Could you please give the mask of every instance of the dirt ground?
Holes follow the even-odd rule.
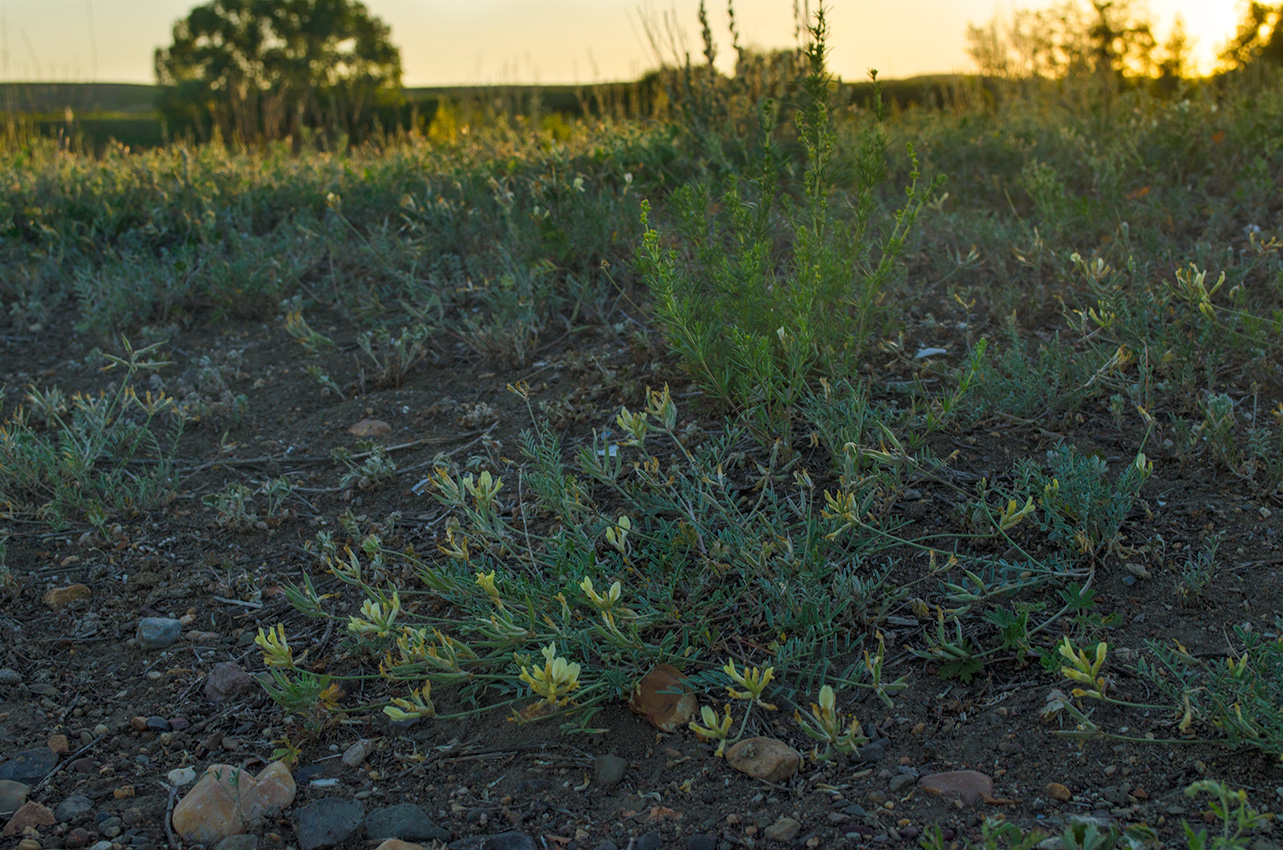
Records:
[[[350,672],[335,629],[294,612],[280,588],[309,572],[323,594],[347,590],[321,571],[311,542],[346,512],[365,529],[400,514],[388,543],[435,552],[446,511],[428,496],[411,492],[440,453],[516,457],[516,438],[530,416],[506,385],[524,379],[570,447],[652,386],[688,382],[627,332],[592,328],[546,344],[527,368],[502,370],[446,343],[399,388],[364,386],[341,325],[312,322],[340,343],[320,361],[347,398],[327,395],[304,370],[297,344],[275,323],[173,328],[164,353],[174,362],[152,384],[180,399],[245,394],[242,416],[215,409],[184,431],[175,496],[161,509],[120,521],[106,540],[83,523],[60,533],[34,521],[11,521],[8,562],[23,588],[0,612],[0,735],[0,762],[46,745],[65,750],[26,795],[53,811],[75,794],[90,798],[93,807],[27,836],[24,847],[179,846],[166,821],[176,796],[166,784],[170,770],[219,762],[260,770],[291,726],[285,715],[258,685],[213,702],[205,684],[216,663],[233,662],[254,676],[265,671],[254,634],[281,621],[316,671]],[[1182,841],[1182,819],[1205,828],[1206,800],[1182,792],[1204,777],[1244,788],[1258,810],[1283,809],[1283,767],[1259,751],[1203,742],[1075,741],[1040,716],[1058,679],[1034,662],[1000,658],[969,682],[944,678],[908,652],[926,627],[905,607],[883,626],[891,677],[908,674],[911,683],[889,710],[872,695],[852,707],[877,745],[828,764],[807,761],[790,781],[774,785],[740,775],[686,730],[662,735],[620,703],[595,717],[600,734],[563,737],[555,724],[514,725],[503,712],[395,729],[378,711],[348,715],[305,746],[294,772],[299,792],[292,808],[259,829],[258,847],[298,847],[293,812],[314,801],[359,800],[367,811],[397,803],[418,802],[456,847],[483,847],[481,837],[519,831],[541,848],[914,846],[931,827],[940,826],[945,844],[976,841],[987,818],[1057,834],[1069,820],[1152,826],[1165,846]],[[1236,623],[1269,632],[1283,605],[1283,506],[1171,460],[1158,448],[1148,453],[1157,467],[1127,528],[1136,570],[1111,561],[1096,573],[1097,610],[1119,619],[1108,631],[1115,695],[1144,703],[1147,683],[1127,666],[1149,639],[1178,640],[1195,656],[1227,655]],[[32,384],[86,390],[104,387],[89,340],[71,332],[69,319],[35,332],[13,329],[0,337],[0,381],[12,390]],[[1135,440],[1090,413],[1056,433],[1013,421],[939,447],[959,454],[952,467],[977,477],[1009,470],[1013,457],[1044,453],[1061,435],[1112,458],[1134,452]],[[281,475],[294,487],[285,519],[244,531],[223,527],[202,497],[236,481],[254,485]],[[392,430],[378,439],[399,467],[394,482],[365,491],[342,487],[333,448],[362,449],[348,427],[367,417],[386,421]],[[1225,532],[1219,578],[1198,605],[1182,605],[1174,591],[1173,545],[1195,549],[1211,532]],[[994,781],[988,800],[967,803],[926,792],[917,780],[954,769],[979,771]],[[1103,728],[1140,739],[1176,737],[1175,719],[1100,707],[1092,717]],[[953,523],[950,496],[926,486],[902,510],[925,529]],[[134,637],[140,617],[182,618],[185,636],[165,649],[144,650]],[[757,731],[810,750],[790,717],[759,715]],[[92,595],[56,610],[42,600],[48,590],[85,584]],[[380,697],[358,682],[341,697],[345,709]],[[364,738],[372,751],[357,767],[339,757]],[[612,753],[625,761],[622,778],[603,773],[601,757]],[[1256,834],[1260,850],[1279,847],[1276,826]],[[681,416],[700,417],[699,400],[686,397]],[[374,847],[358,830],[341,847]],[[22,835],[6,835],[2,846],[19,846]]]

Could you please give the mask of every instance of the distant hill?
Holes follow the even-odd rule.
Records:
[[[0,111],[29,114],[60,114],[69,108],[76,113],[90,112],[128,114],[148,114],[154,111],[154,86],[145,84],[109,83],[66,83],[10,82],[0,84]]]

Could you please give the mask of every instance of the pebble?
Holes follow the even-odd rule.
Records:
[[[14,686],[20,684],[23,680],[22,674],[13,668],[6,667],[0,670],[0,685],[7,686]]]
[[[158,617],[144,617],[139,620],[135,636],[138,644],[141,648],[149,650],[161,649],[169,646],[178,640],[182,631],[182,623],[177,619]]]
[[[89,797],[82,795],[72,795],[61,801],[55,810],[55,816],[58,822],[65,823],[72,821],[87,813],[93,809],[93,802]]]
[[[221,703],[230,701],[255,687],[256,682],[241,666],[233,662],[220,662],[213,667],[207,677],[204,686],[204,695],[210,702]]]
[[[992,779],[985,774],[972,770],[961,770],[932,774],[922,778],[918,783],[923,789],[947,798],[954,797],[960,798],[964,803],[973,804],[983,799],[992,798],[993,786]]]
[[[213,850],[257,850],[258,844],[258,836],[253,834],[238,834],[225,838],[216,845]]]
[[[792,776],[800,767],[801,759],[797,752],[785,742],[770,737],[756,737],[739,741],[725,753],[726,762],[733,768],[754,778],[776,783],[782,782]]]
[[[775,841],[790,842],[798,835],[801,829],[801,822],[789,817],[781,817],[772,824],[764,829],[763,834],[765,838]]]
[[[408,842],[395,838],[388,838],[380,844],[374,850],[427,850],[422,844]]]
[[[92,596],[92,592],[85,584],[77,583],[64,587],[51,589],[43,595],[42,602],[54,612],[59,612],[78,603],[88,601]]]
[[[364,808],[360,802],[353,800],[319,800],[303,807],[296,812],[294,820],[297,839],[301,850],[314,850],[338,846],[356,833],[365,818]]]
[[[593,764],[595,780],[601,787],[612,787],[622,781],[629,763],[623,758],[613,753],[595,756]]]
[[[888,789],[894,792],[913,785],[916,781],[916,777],[911,774],[905,773],[899,773],[891,778],[888,784]]]
[[[42,805],[33,801],[28,801],[18,808],[0,833],[5,837],[10,837],[23,834],[27,828],[37,828],[43,826],[53,826],[56,822],[54,815],[49,809]]]
[[[637,838],[633,845],[636,850],[662,850],[664,841],[661,836],[655,832],[648,832]]]
[[[43,850],[43,846],[38,840],[30,838],[23,838],[18,844],[16,850]]]
[[[706,834],[688,835],[686,842],[686,850],[717,850],[718,846],[718,841],[716,836]]]
[[[66,754],[69,750],[69,742],[66,735],[58,734],[53,734],[46,743],[46,746],[57,755]]]
[[[28,784],[12,780],[0,780],[0,816],[9,816],[18,810],[26,801],[30,788]]]
[[[885,737],[871,741],[867,744],[857,749],[856,754],[856,760],[865,763],[869,763],[878,761],[885,757],[887,747],[890,739]]]
[[[1060,783],[1052,782],[1046,786],[1046,793],[1053,799],[1063,802],[1068,802],[1072,797],[1072,793],[1068,787]]]
[[[197,774],[194,767],[188,766],[189,767],[176,768],[168,772],[167,777],[169,784],[175,788],[182,787],[195,782]]]
[[[413,803],[403,803],[378,809],[372,812],[366,817],[364,827],[367,837],[374,840],[392,838],[415,841],[426,840],[448,842],[451,836],[449,830],[441,828],[430,818],[422,807]]]
[[[30,784],[39,781],[56,766],[58,757],[47,745],[19,752],[12,758],[0,764],[0,779],[7,779]]]
[[[156,732],[168,732],[172,730],[171,724],[166,718],[159,716],[152,716],[145,719],[146,727],[149,731]]]
[[[354,769],[361,765],[369,755],[373,748],[373,743],[368,739],[360,739],[350,746],[343,754],[341,758],[342,762],[347,766]]]
[[[488,836],[482,845],[482,850],[536,850],[536,844],[526,833],[513,831]]]

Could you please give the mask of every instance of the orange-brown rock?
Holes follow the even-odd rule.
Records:
[[[668,664],[660,664],[655,667],[635,685],[629,704],[631,710],[662,731],[671,733],[688,724],[698,710],[698,701],[683,673]]]
[[[959,770],[928,775],[919,780],[918,786],[929,792],[948,798],[957,798],[968,804],[972,804],[980,800],[993,801],[993,782],[989,776],[974,770]]]
[[[84,584],[77,583],[64,587],[51,589],[45,593],[42,599],[43,603],[53,611],[58,612],[89,600],[92,596],[91,590]]]
[[[267,818],[276,816],[293,802],[296,790],[295,783],[287,767],[281,762],[274,762],[254,777],[238,768],[222,764],[212,765],[192,790],[175,806],[172,817],[173,826],[183,839],[193,843],[214,844],[230,836],[246,832]]]
[[[756,737],[739,741],[725,753],[726,762],[735,769],[753,778],[778,783],[787,780],[798,770],[801,764],[801,757],[794,749],[784,742],[777,739],[766,737]]]
[[[367,439],[387,436],[392,430],[391,426],[383,420],[369,418],[365,418],[350,426],[348,430],[354,436]]]

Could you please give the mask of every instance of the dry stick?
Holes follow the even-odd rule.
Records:
[[[168,794],[167,810],[164,819],[164,824],[165,830],[170,847],[176,850],[181,850],[182,846],[181,842],[175,834],[172,825],[172,816],[175,806],[176,788],[161,781],[160,785],[167,790]]]
[[[261,456],[256,458],[242,459],[217,459],[206,462],[188,470],[189,475],[219,466],[235,467],[244,466],[256,466],[274,462],[282,465],[326,463],[333,462],[331,457],[306,456],[290,457]],[[493,424],[489,429],[473,431],[447,437],[424,438],[384,448],[385,453],[400,451],[426,444],[450,442],[487,433],[494,428]],[[352,454],[352,460],[359,460],[371,456],[373,451]]]
[[[110,732],[105,732],[89,743],[85,745],[66,759],[59,763],[40,780],[31,790],[29,794],[34,795],[41,789],[59,772],[69,763],[73,761],[81,755],[94,747],[104,739]]]

